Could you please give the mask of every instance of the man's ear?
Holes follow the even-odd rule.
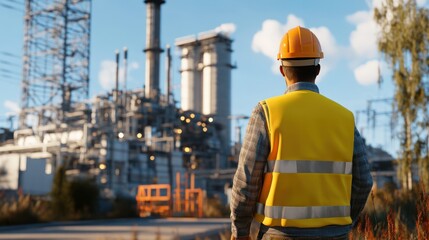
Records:
[[[279,69],[283,77],[285,76],[285,75],[284,71],[283,66],[282,67],[280,64]]]
[[[320,64],[319,63],[317,66],[317,72],[316,76],[318,76],[320,72],[321,68]]]

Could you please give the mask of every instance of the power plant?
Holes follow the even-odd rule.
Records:
[[[143,51],[146,56],[145,77],[140,89],[129,90],[119,85],[119,67],[122,60],[126,70],[128,50],[115,53],[116,64],[115,87],[111,92],[93,97],[89,101],[89,69],[91,1],[42,1],[26,0],[22,92],[22,109],[19,119],[19,128],[11,134],[3,136],[0,148],[0,165],[6,166],[7,181],[0,181],[0,189],[21,190],[24,194],[45,195],[51,191],[54,174],[60,166],[64,166],[68,177],[90,179],[98,184],[103,196],[107,198],[118,196],[135,196],[139,185],[150,184],[169,184],[171,191],[181,187],[177,176],[186,176],[199,179],[195,186],[206,190],[206,194],[223,193],[225,183],[232,179],[233,165],[231,151],[231,70],[236,67],[231,64],[232,41],[227,35],[213,31],[200,34],[196,37],[177,38],[175,45],[181,50],[181,108],[177,108],[171,89],[171,51],[169,46],[162,50],[160,43],[161,23],[160,11],[164,0],[146,0],[146,46]],[[160,64],[162,51],[166,54],[166,89],[160,90]]]
[[[148,191],[168,191],[169,201],[178,203],[161,209],[167,211],[180,211],[197,207],[201,211],[201,196],[217,196],[226,201],[241,146],[241,130],[238,121],[249,117],[231,114],[231,72],[236,66],[232,62],[232,40],[226,33],[211,31],[176,38],[174,46],[179,54],[179,71],[181,78],[179,108],[172,92],[172,50],[170,46],[161,47],[161,8],[166,0],[146,0],[146,43],[143,49],[145,56],[145,75],[141,82],[141,88],[127,89],[127,71],[120,80],[119,67],[128,68],[128,48],[112,56],[116,61],[114,72],[115,85],[112,91],[89,98],[89,87],[90,42],[91,34],[91,0],[73,1],[45,1],[25,0],[24,50],[22,76],[21,110],[17,129],[2,128],[0,134],[0,190],[43,196],[49,194],[52,188],[54,176],[59,167],[63,166],[69,179],[88,179],[98,185],[102,197],[109,199],[117,197],[137,197],[144,202],[156,201],[167,196],[148,196]],[[161,53],[165,54],[165,79],[160,80]],[[181,205],[188,198],[194,193],[195,205]],[[140,209],[159,211],[146,204],[138,203]],[[236,139],[231,141],[231,123],[236,120],[234,134]],[[165,81],[165,89],[160,89],[161,81]],[[378,159],[376,154],[370,159]]]

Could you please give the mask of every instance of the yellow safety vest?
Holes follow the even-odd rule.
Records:
[[[320,227],[331,225],[347,225],[352,223],[350,216],[350,207],[352,174],[352,162],[354,139],[354,118],[352,113],[344,107],[325,97],[315,92],[304,90],[299,90],[265,100],[261,102],[266,117],[271,148],[255,215],[256,220],[267,226],[275,226],[309,228]]]

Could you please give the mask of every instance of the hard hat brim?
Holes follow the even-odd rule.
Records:
[[[321,59],[315,58],[317,59],[282,59],[281,61],[281,65],[285,67],[292,67],[309,66],[316,66],[319,64],[320,60]]]

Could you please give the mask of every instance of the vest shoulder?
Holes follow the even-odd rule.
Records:
[[[271,97],[259,102],[263,105],[274,106],[272,105],[294,104],[298,103],[296,101],[300,102],[300,97],[304,98],[315,101],[315,103],[320,104],[329,105],[333,108],[337,109],[339,111],[350,114],[353,116],[353,113],[348,109],[339,103],[327,97],[315,92],[305,90],[303,91],[296,91],[277,96]]]
[[[353,113],[348,109],[339,103],[329,98],[319,94],[319,96],[325,100],[327,102],[335,106],[340,109],[353,115]]]

